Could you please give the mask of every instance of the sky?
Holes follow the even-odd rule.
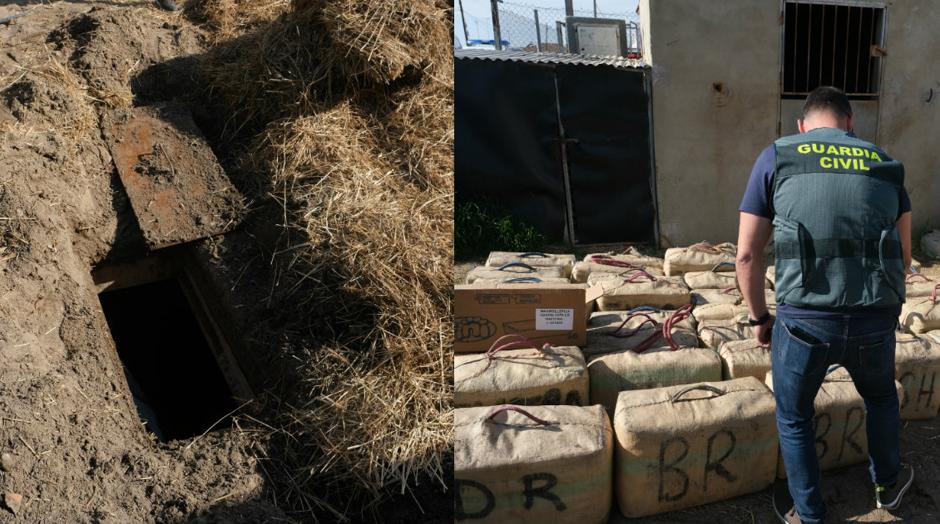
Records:
[[[504,0],[500,5],[500,11],[509,11],[532,20],[534,7],[539,7],[539,22],[554,28],[555,20],[564,20],[564,0]],[[461,0],[467,24],[467,30],[471,39],[493,39],[490,0]],[[620,15],[611,18],[623,18],[629,16],[631,20],[635,20],[635,10],[639,0],[596,0],[599,18],[605,13]],[[573,0],[576,15],[592,16],[594,2],[590,0]],[[463,43],[463,27],[461,21],[460,2],[455,0],[455,22],[454,35]],[[504,39],[513,32],[513,28],[509,26],[500,28]],[[512,20],[518,20],[517,16]]]

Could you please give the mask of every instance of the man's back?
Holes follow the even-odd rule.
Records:
[[[904,174],[903,166],[875,146],[841,129],[819,128],[801,134],[781,138],[775,142],[776,162],[772,193],[777,302],[800,308],[824,308],[843,309],[896,307],[904,300],[904,266],[899,237],[894,225],[899,215]]]

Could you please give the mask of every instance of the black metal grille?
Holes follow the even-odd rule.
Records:
[[[854,98],[877,98],[879,91],[880,57],[884,55],[882,49],[884,9],[875,7],[836,5],[794,1],[788,1],[785,5],[783,96],[795,98],[804,96],[817,87],[827,85],[838,87]]]

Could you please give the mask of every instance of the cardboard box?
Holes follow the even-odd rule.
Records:
[[[542,283],[534,284],[455,285],[454,317],[455,335],[454,349],[455,353],[484,352],[500,337],[507,334],[519,334],[541,343],[550,343],[554,345],[581,346],[586,345],[586,331],[587,319],[593,309],[594,302],[601,294],[600,287],[583,284],[563,284]]]

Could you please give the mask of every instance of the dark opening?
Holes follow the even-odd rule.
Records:
[[[784,98],[796,98],[803,97],[818,86],[830,85],[843,89],[850,97],[858,99],[877,98],[882,39],[883,8],[827,5],[804,2],[787,2],[785,6],[783,93]]]
[[[201,434],[236,407],[232,394],[178,280],[172,279],[101,293],[99,297],[139,413],[149,429],[163,441],[190,437]],[[214,428],[230,425],[230,420],[224,420]]]

